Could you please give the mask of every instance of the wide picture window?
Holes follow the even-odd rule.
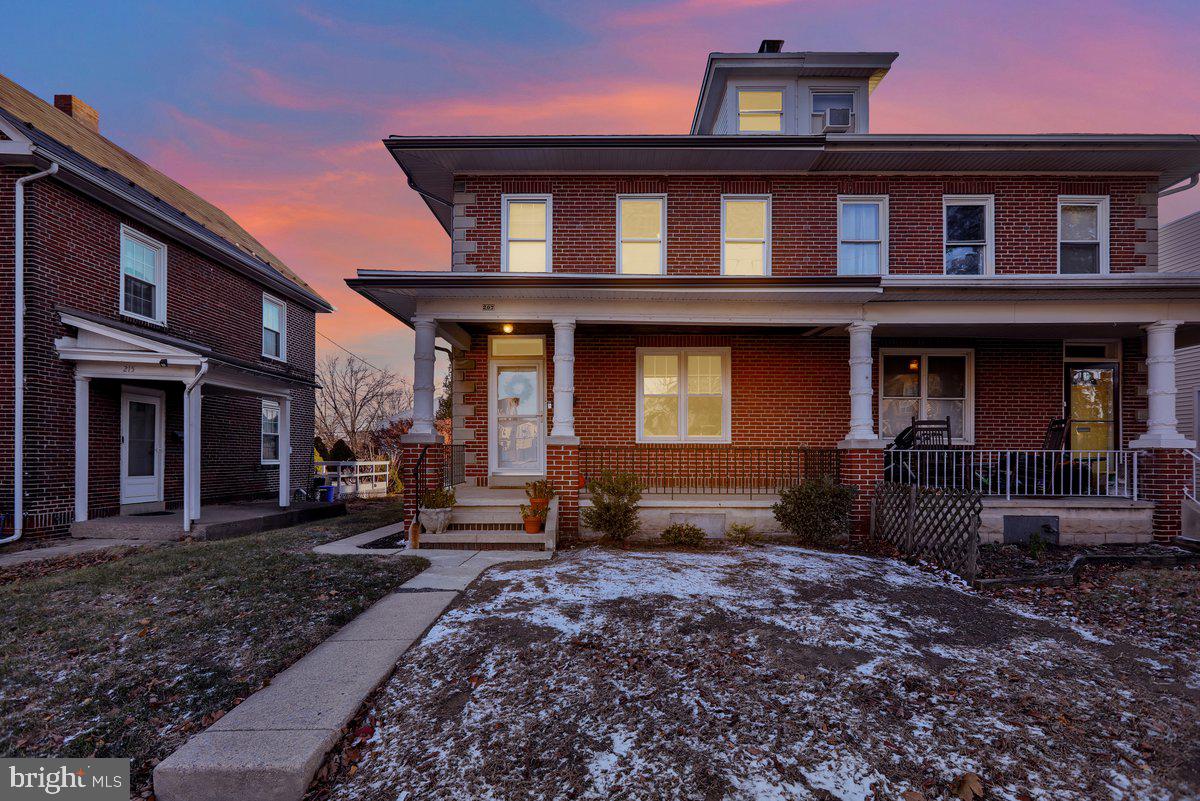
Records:
[[[646,349],[639,353],[639,440],[649,442],[721,442],[729,439],[729,354],[727,349],[684,349],[672,350]]]

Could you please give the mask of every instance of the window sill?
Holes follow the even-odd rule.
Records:
[[[260,461],[260,466],[271,466],[276,467],[280,465],[280,462],[277,460],[273,461]]]
[[[167,327],[165,320],[160,320],[149,318],[122,310],[120,313],[120,317],[126,318],[158,327],[163,328]]]
[[[283,357],[278,356],[274,356],[269,354],[264,353],[261,354],[262,358],[269,361],[276,362],[282,364],[287,364],[286,353]]]

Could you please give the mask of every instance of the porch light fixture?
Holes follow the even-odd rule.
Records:
[[[914,359],[909,362],[908,367],[909,371],[915,372],[919,370],[919,361],[916,359]]]
[[[506,323],[502,325],[502,331],[506,334],[512,334],[515,329],[514,325],[511,323]]]

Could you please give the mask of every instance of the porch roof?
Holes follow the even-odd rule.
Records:
[[[191,380],[205,361],[220,369],[206,374],[206,382],[231,388],[275,394],[290,385],[316,386],[312,376],[289,366],[286,372],[265,369],[248,361],[223,354],[206,345],[179,338],[165,332],[148,329],[74,309],[60,307],[58,311],[63,324],[79,330],[79,336],[56,339],[56,348],[61,358],[88,364],[81,372],[103,378],[119,363],[121,371],[111,377],[145,380]]]

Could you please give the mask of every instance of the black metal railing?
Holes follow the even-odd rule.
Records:
[[[726,494],[750,496],[772,494],[806,480],[828,477],[835,481],[840,479],[841,452],[833,448],[770,446],[740,446],[716,444],[642,444],[630,446],[580,446],[580,470],[584,484],[606,471],[633,473],[640,479],[645,494]]]

